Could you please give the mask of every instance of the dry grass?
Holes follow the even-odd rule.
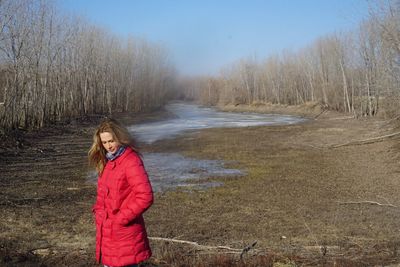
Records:
[[[373,264],[396,261],[399,241],[400,211],[396,208],[368,205],[340,205],[338,202],[368,200],[384,203],[389,202],[400,207],[398,168],[396,160],[398,153],[394,147],[397,139],[368,145],[344,147],[335,149],[315,148],[368,137],[377,133],[377,122],[323,120],[294,126],[258,127],[235,129],[216,129],[204,131],[171,141],[158,143],[147,150],[153,151],[178,150],[187,155],[200,158],[210,158],[236,162],[232,166],[246,170],[247,176],[231,179],[223,179],[224,186],[205,191],[185,192],[176,192],[160,195],[155,205],[147,215],[151,235],[180,238],[211,245],[227,245],[240,248],[258,239],[258,248],[273,249],[282,257],[293,256],[295,262],[313,265],[317,263],[353,265],[368,263]]]
[[[362,204],[342,204],[338,202],[368,200],[391,204],[400,207],[398,168],[397,164],[399,153],[398,138],[371,144],[330,149],[325,146],[380,135],[384,129],[379,128],[380,122],[374,121],[332,120],[328,117],[318,121],[312,121],[300,125],[227,129],[212,129],[190,134],[174,140],[163,141],[142,149],[146,151],[176,151],[192,157],[230,161],[229,166],[245,170],[246,176],[230,178],[212,177],[208,180],[222,181],[225,185],[207,190],[176,191],[157,194],[154,206],[145,214],[149,235],[194,241],[200,244],[214,246],[223,245],[242,249],[257,240],[256,248],[242,255],[200,250],[188,245],[151,241],[154,255],[145,266],[360,266],[382,265],[399,262],[398,255],[400,243],[400,215],[399,208]],[[95,188],[85,184],[85,154],[90,141],[91,125],[60,133],[31,137],[31,145],[17,155],[1,154],[0,185],[2,191],[0,227],[0,265],[11,266],[94,266],[94,230],[90,210],[95,194]],[[38,153],[37,148],[44,149],[45,153]],[[154,119],[158,116],[147,116]]]

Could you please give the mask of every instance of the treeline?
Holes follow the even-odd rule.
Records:
[[[44,0],[0,0],[0,127],[4,129],[27,128],[36,128],[56,121],[93,114],[108,114],[118,111],[134,111],[139,112],[155,108],[164,104],[175,81],[175,71],[169,60],[167,51],[160,46],[138,38],[121,38],[103,29],[88,23],[83,20],[62,14],[52,2]]]
[[[291,105],[297,105],[309,102],[319,103],[325,107],[339,111],[352,113],[357,116],[373,116],[384,112],[386,116],[393,116],[399,113],[400,104],[399,100],[400,92],[400,1],[379,1],[375,2],[370,2],[370,13],[359,26],[358,30],[345,33],[337,33],[320,38],[305,48],[294,53],[286,52],[271,56],[261,62],[254,59],[243,59],[235,64],[223,69],[218,77],[205,77],[183,81],[184,94],[186,98],[197,100],[204,104],[213,105],[269,103]]]

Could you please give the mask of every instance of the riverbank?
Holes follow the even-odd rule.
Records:
[[[307,118],[314,118],[322,116],[325,117],[340,116],[344,115],[339,113],[323,108],[320,104],[311,102],[300,105],[283,105],[267,103],[256,103],[248,105],[244,104],[232,105],[232,104],[221,106],[217,106],[216,108],[222,111],[231,112],[253,112],[257,113],[278,114],[284,114],[304,117]]]
[[[187,191],[181,190],[157,194],[154,205],[145,215],[149,234],[153,237],[171,238],[196,242],[201,245],[216,246],[220,245],[241,249],[257,241],[255,247],[244,254],[241,262],[239,254],[217,253],[215,249],[209,250],[191,245],[155,240],[151,241],[154,254],[149,266],[244,266],[267,266],[279,261],[280,266],[304,265],[351,266],[397,263],[400,244],[400,215],[398,211],[400,204],[397,160],[399,155],[398,137],[368,144],[332,147],[339,144],[380,136],[393,131],[383,121],[347,119],[343,116],[327,116],[324,112],[318,119],[295,125],[218,129],[210,129],[185,135],[176,139],[158,142],[141,148],[146,152],[179,152],[192,157],[230,161],[230,167],[246,170],[246,175],[234,178],[209,178],[210,181],[224,182],[224,186],[202,190]],[[0,257],[5,266],[94,266],[94,231],[90,210],[95,194],[95,186],[86,183],[85,155],[91,140],[93,125],[79,126],[59,133],[31,136],[30,145],[17,155],[2,155],[0,164],[2,199],[0,207],[3,215],[0,219]]]
[[[398,261],[400,215],[398,211],[400,205],[398,171],[398,138],[362,145],[334,146],[384,135],[392,130],[384,122],[375,120],[360,120],[346,119],[344,115],[323,117],[297,125],[224,129],[211,129],[166,142],[159,142],[152,147],[153,151],[173,150],[177,148],[184,154],[192,157],[218,159],[237,162],[233,167],[245,170],[248,175],[235,179],[226,179],[223,186],[205,191],[188,194],[178,192],[162,196],[149,213],[150,229],[154,236],[177,237],[210,245],[225,245],[235,247],[243,247],[257,240],[257,247],[262,249],[266,255],[283,255],[294,262],[313,266],[321,264],[345,266],[374,265]]]

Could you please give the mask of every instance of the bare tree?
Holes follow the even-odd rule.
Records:
[[[168,60],[168,52],[159,45],[135,38],[123,39],[101,28],[89,24],[83,19],[62,17],[53,4],[44,0],[1,0],[0,5],[0,70],[3,75],[0,81],[0,101],[5,101],[0,110],[0,124],[4,129],[40,127],[47,123],[79,116],[84,116],[95,113],[112,113],[118,111],[133,111],[140,112],[156,108],[164,104],[169,91],[174,87],[175,73],[173,66]]]

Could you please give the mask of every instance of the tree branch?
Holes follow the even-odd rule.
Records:
[[[384,139],[389,138],[396,136],[400,134],[400,132],[390,134],[376,137],[360,140],[353,141],[341,144],[333,145],[327,147],[330,148],[337,148],[345,146],[358,145],[369,144],[371,143],[383,141]]]

